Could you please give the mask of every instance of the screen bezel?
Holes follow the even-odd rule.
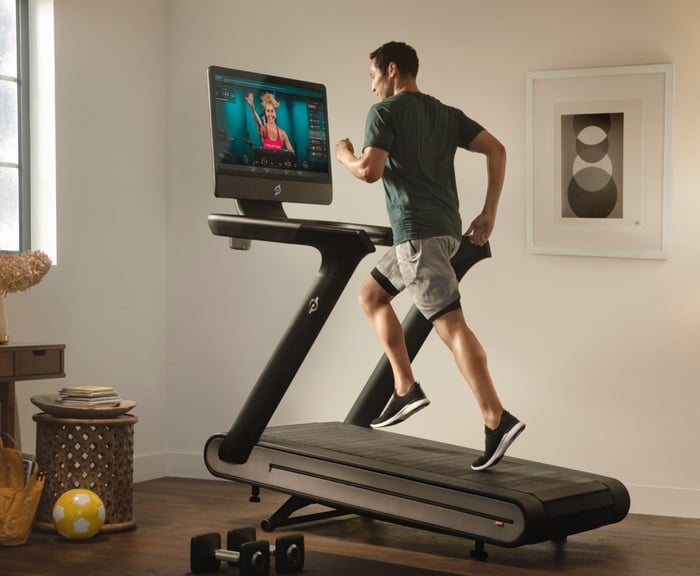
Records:
[[[209,101],[211,124],[211,135],[215,196],[225,198],[316,204],[330,204],[332,200],[331,156],[329,146],[329,133],[326,87],[322,84],[218,66],[209,66],[208,71]],[[326,172],[317,172],[298,170],[242,167],[236,164],[222,163],[217,149],[218,129],[216,110],[216,87],[222,83],[218,78],[222,75],[256,85],[263,89],[270,87],[280,90],[288,87],[294,90],[318,92],[323,107],[326,150],[328,157]]]

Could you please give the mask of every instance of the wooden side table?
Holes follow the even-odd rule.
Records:
[[[101,531],[105,533],[128,530],[137,526],[133,513],[133,460],[134,424],[139,420],[136,416],[124,414],[101,417],[109,413],[102,410],[76,408],[71,410],[53,414],[43,413],[35,414],[33,418],[37,425],[36,448],[36,458],[41,470],[46,474],[45,486],[37,512],[35,528],[39,530],[55,532],[52,517],[53,506],[57,498],[66,491],[75,488],[84,488],[94,491],[104,502],[106,513],[105,523]],[[32,402],[46,408],[59,409],[39,400],[47,397],[33,397]],[[124,410],[130,409],[136,403],[127,401],[123,405]]]
[[[64,353],[65,345],[61,344],[50,345],[25,343],[8,343],[0,346],[0,432],[6,433],[15,438],[16,401],[15,392],[15,382],[24,380],[49,379],[65,377],[64,362]]]

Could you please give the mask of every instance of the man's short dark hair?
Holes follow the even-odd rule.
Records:
[[[418,56],[414,48],[403,42],[398,42],[392,41],[384,44],[375,50],[370,55],[370,59],[374,60],[376,68],[384,74],[387,70],[390,63],[394,62],[401,73],[415,77],[417,75],[419,64]]]

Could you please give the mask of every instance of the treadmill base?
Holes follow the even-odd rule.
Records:
[[[629,493],[618,480],[588,473],[507,457],[496,466],[484,472],[473,472],[468,465],[481,453],[468,448],[337,422],[268,427],[245,464],[231,464],[218,458],[223,435],[212,436],[205,446],[205,463],[213,475],[289,494],[292,498],[262,525],[264,529],[273,530],[279,526],[347,514],[354,514],[439,532],[467,537],[481,543],[512,547],[549,540],[561,540],[570,535],[622,520],[629,510]],[[333,509],[320,515],[291,516],[295,512],[314,502]]]

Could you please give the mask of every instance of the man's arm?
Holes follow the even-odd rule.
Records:
[[[504,181],[506,162],[506,150],[502,143],[486,130],[482,130],[470,143],[469,147],[471,151],[486,155],[488,182],[484,206],[482,211],[471,223],[465,234],[470,237],[470,241],[477,245],[484,245],[488,240],[493,230],[498,206]]]
[[[336,159],[347,168],[352,175],[361,180],[368,183],[373,183],[380,179],[383,175],[385,164],[389,154],[380,148],[370,147],[365,148],[360,156],[356,156],[354,152],[354,148],[350,140],[346,138],[338,142],[336,146]]]

